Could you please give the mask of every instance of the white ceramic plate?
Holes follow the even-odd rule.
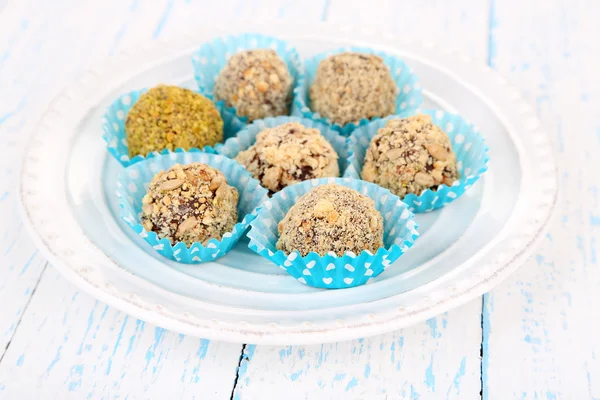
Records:
[[[518,267],[541,236],[556,202],[556,173],[552,150],[530,106],[495,72],[465,57],[430,44],[322,25],[297,25],[270,23],[211,29],[181,36],[176,40],[151,44],[109,59],[64,90],[49,108],[37,126],[25,156],[21,173],[20,194],[26,222],[41,251],[66,277],[97,298],[136,317],[177,332],[224,341],[273,344],[331,342],[383,333],[420,321],[465,302],[489,290]],[[461,198],[440,211],[418,215],[421,236],[413,248],[370,284],[345,290],[319,290],[303,285],[248,249],[244,240],[230,254],[214,263],[191,266],[174,263],[156,254],[122,222],[114,192],[115,178],[122,167],[108,154],[102,141],[100,118],[106,106],[121,93],[162,82],[194,86],[190,55],[202,42],[214,36],[244,31],[268,33],[290,41],[304,57],[326,49],[348,45],[369,46],[402,56],[420,77],[426,99],[425,106],[459,112],[480,127],[490,148],[490,171]]]

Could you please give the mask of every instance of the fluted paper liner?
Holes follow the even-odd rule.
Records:
[[[326,140],[330,143],[337,154],[340,174],[344,173],[349,155],[347,145],[347,139],[326,125],[310,119],[297,117],[279,116],[280,117],[267,118],[255,121],[242,130],[234,137],[227,140],[222,144],[218,144],[215,148],[216,152],[233,159],[242,151],[246,150],[254,144],[256,140],[256,136],[265,129],[282,125],[291,122],[297,122],[308,128],[313,128],[318,129]]]
[[[427,189],[419,195],[409,194],[402,199],[414,213],[420,213],[435,210],[457,199],[476,182],[487,169],[487,163],[489,159],[488,150],[483,137],[475,126],[458,115],[438,110],[423,110],[419,112],[432,116],[432,122],[448,134],[457,159],[457,167],[460,174],[459,180],[455,181],[452,186],[440,185],[435,190]],[[355,130],[349,138],[349,147],[350,155],[348,159],[348,166],[345,172],[344,177],[360,179],[363,164],[366,152],[372,139],[380,128],[384,127],[388,120],[406,117],[413,114],[407,113],[396,116],[392,116],[372,122]]]
[[[250,223],[255,217],[261,203],[268,199],[267,190],[261,187],[240,164],[223,156],[198,152],[183,152],[156,156],[137,163],[125,169],[118,177],[116,192],[121,208],[121,217],[132,229],[160,254],[166,257],[182,263],[200,263],[217,259],[225,255],[237,242],[245,232]],[[239,191],[238,214],[238,222],[231,231],[224,234],[222,240],[210,239],[205,246],[198,242],[193,244],[188,248],[184,242],[179,242],[174,245],[166,238],[160,239],[156,233],[147,231],[140,223],[142,200],[147,191],[148,185],[156,173],[167,170],[177,163],[184,165],[194,162],[204,163],[219,170],[226,176],[228,184],[235,187]]]
[[[214,149],[210,146],[206,146],[202,149],[194,148],[187,150],[178,148],[173,151],[166,149],[149,153],[145,156],[139,154],[130,159],[125,127],[125,124],[128,112],[143,93],[149,89],[140,89],[122,95],[107,108],[102,120],[103,138],[107,145],[107,149],[111,155],[125,167],[136,163],[146,159],[155,157],[162,154],[189,152],[198,152],[202,151],[210,153],[215,153]],[[234,114],[226,113],[225,108],[223,104],[215,104],[216,107],[224,122],[224,140],[234,136],[241,129],[245,126],[244,122]]]
[[[417,227],[414,216],[400,199],[387,190],[368,182],[346,178],[323,178],[303,182],[290,186],[277,193],[260,208],[256,218],[250,223],[251,227],[247,235],[250,239],[249,248],[276,264],[300,282],[311,286],[323,288],[347,288],[365,284],[369,279],[379,275],[411,247],[418,236]],[[296,251],[289,254],[275,248],[279,236],[277,225],[301,196],[320,184],[334,183],[348,187],[374,199],[376,209],[382,214],[384,223],[384,246],[374,254],[366,250],[358,254],[348,252],[341,257],[333,253],[323,256],[313,252],[303,257]]]
[[[293,80],[292,88],[294,89],[303,76],[303,68],[302,63],[295,48],[285,41],[267,35],[246,33],[235,36],[219,37],[202,45],[192,56],[192,62],[194,70],[194,75],[200,92],[210,98],[214,99],[213,89],[217,77],[231,56],[240,51],[259,49],[273,49],[285,63]],[[225,112],[236,115],[236,107],[225,107]],[[246,123],[247,117],[239,116]],[[216,102],[224,105],[225,101],[221,100]]]
[[[355,52],[367,54],[373,54],[381,57],[390,71],[398,89],[395,114],[414,111],[420,106],[423,100],[418,78],[410,67],[401,58],[366,47],[345,47],[324,52],[304,61],[304,73],[294,91],[294,104],[292,110],[292,115],[306,117],[328,125],[347,136],[355,129],[379,118],[363,119],[356,123],[349,123],[342,125],[335,123],[319,114],[310,108],[309,89],[313,82],[319,63],[329,56],[345,52]]]

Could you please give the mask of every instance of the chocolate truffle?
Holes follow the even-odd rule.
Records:
[[[223,140],[223,121],[213,102],[205,97],[190,90],[174,86],[159,85],[142,94],[138,100],[131,108],[126,119],[125,128],[130,158],[139,155],[145,156],[152,151],[173,150],[180,148],[187,150],[191,148],[202,148],[207,145],[211,146]]]
[[[437,190],[438,185],[445,184],[450,187],[459,177],[456,159],[448,135],[437,126],[433,124],[430,115],[417,115],[406,118],[389,120],[377,133],[372,139],[366,153],[361,175],[364,180],[376,183],[402,198],[411,193],[419,195],[426,189]]]
[[[312,251],[322,255],[332,252],[340,256],[349,251],[357,255],[365,249],[375,254],[379,248],[383,246],[383,219],[381,215],[376,209],[372,199],[344,186],[332,184],[318,186],[302,196],[288,212],[278,226],[280,236],[276,247],[287,254],[297,250],[303,257]]]
[[[338,156],[330,143],[323,137],[318,129],[308,128],[297,122],[291,122],[261,131],[257,136],[255,144],[246,150],[239,153],[235,160],[241,164],[266,188],[272,193],[276,192],[287,186],[306,180],[325,177],[335,177],[339,176]]]
[[[173,245],[180,241],[189,246],[196,242],[206,243],[209,239],[214,238],[220,240],[225,233],[232,230],[237,221],[237,214],[238,193],[237,189],[227,184],[226,177],[219,171],[207,165],[199,163],[194,163],[186,165],[176,164],[167,171],[160,172],[154,176],[143,199],[141,222],[146,230],[156,232],[160,238],[167,238]]]
[[[394,113],[396,108],[397,86],[388,68],[380,57],[368,54],[352,53],[343,53],[327,57],[318,64],[314,79],[309,91],[311,109],[335,123],[342,125],[352,122],[356,123],[362,119],[370,119],[376,117],[383,117]]]
[[[224,100],[228,107],[235,107],[238,116],[247,116],[250,121],[263,118],[288,114],[291,100],[293,80],[284,61],[279,57],[275,51],[268,49],[257,49],[238,52],[230,57],[226,65],[215,80],[214,95],[216,100]]]

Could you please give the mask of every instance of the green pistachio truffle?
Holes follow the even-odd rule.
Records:
[[[191,148],[202,148],[207,145],[212,146],[223,140],[223,121],[213,102],[207,98],[190,90],[174,86],[160,85],[145,92],[132,107],[127,116],[125,127],[130,157],[141,155],[145,156],[152,151],[173,150],[180,147],[187,151]]]

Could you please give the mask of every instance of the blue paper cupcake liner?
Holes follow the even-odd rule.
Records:
[[[285,41],[269,36],[258,34],[247,33],[234,36],[229,36],[217,38],[203,45],[196,51],[192,57],[195,78],[201,93],[214,100],[213,88],[217,77],[231,56],[240,51],[256,49],[273,49],[286,64],[294,82],[292,86],[294,89],[303,76],[303,66],[300,58],[295,48]],[[237,115],[235,107],[225,107],[226,112]],[[249,122],[247,117],[237,116],[246,122]],[[225,104],[223,99],[215,103]]]
[[[438,126],[447,133],[451,141],[453,150],[457,158],[457,168],[460,174],[459,179],[450,186],[442,184],[435,191],[428,189],[424,191],[418,196],[414,194],[408,194],[403,200],[413,212],[420,213],[438,209],[460,197],[464,192],[472,186],[487,169],[487,163],[489,159],[488,150],[483,137],[473,125],[458,115],[438,110],[423,110],[419,113],[430,115],[434,124]],[[344,177],[360,179],[365,155],[372,139],[380,128],[384,127],[388,120],[407,117],[414,114],[405,113],[397,116],[392,116],[372,122],[355,130],[349,138],[349,147],[350,155],[348,161],[348,167],[345,172]]]
[[[116,194],[119,199],[122,219],[141,237],[159,253],[164,256],[179,262],[191,264],[212,261],[225,255],[237,242],[245,232],[249,224],[256,216],[259,206],[268,198],[266,189],[262,188],[257,180],[253,179],[247,171],[237,163],[223,156],[198,152],[189,153],[184,152],[156,156],[130,166],[120,173],[117,182]],[[157,172],[166,170],[178,163],[184,165],[194,162],[204,163],[219,170],[226,176],[228,184],[235,187],[239,191],[238,214],[238,222],[234,227],[232,231],[224,234],[222,240],[210,239],[205,246],[198,242],[193,244],[189,247],[182,241],[173,246],[167,238],[160,239],[156,233],[147,231],[140,223],[140,218],[142,207],[142,199],[146,193],[149,183]]]
[[[202,151],[215,154],[215,150],[210,146],[206,146],[202,149],[193,148],[188,150],[178,148],[173,151],[165,149],[160,152],[151,152],[145,156],[139,155],[130,158],[125,128],[125,124],[128,112],[143,93],[149,89],[140,89],[122,95],[109,106],[104,115],[102,120],[103,138],[107,145],[107,150],[125,167],[136,163],[146,159],[155,157],[161,154],[188,152],[198,152]],[[245,123],[234,115],[226,112],[223,104],[215,104],[224,122],[224,140],[234,136],[241,129],[245,126]]]
[[[363,119],[357,123],[350,123],[343,125],[337,124],[310,109],[309,89],[313,82],[319,63],[324,59],[332,55],[345,52],[357,52],[367,54],[373,54],[381,57],[390,70],[399,90],[396,100],[396,114],[415,111],[421,104],[423,100],[418,78],[407,64],[399,58],[380,51],[365,47],[347,47],[328,51],[317,55],[305,61],[304,66],[304,75],[299,81],[294,91],[294,100],[292,110],[292,115],[306,117],[327,124],[347,137],[355,129],[379,118]]]
[[[265,129],[275,127],[290,122],[298,122],[306,127],[318,129],[326,140],[331,144],[338,156],[338,162],[341,176],[344,173],[349,155],[347,143],[347,139],[326,125],[316,121],[306,118],[283,116],[277,117],[267,118],[255,121],[239,132],[236,136],[225,141],[225,143],[216,145],[215,149],[218,154],[221,154],[233,159],[242,151],[247,149],[255,143],[257,134]]]
[[[412,214],[401,200],[386,189],[364,181],[346,178],[322,178],[304,182],[290,186],[277,193],[269,200],[265,202],[259,211],[256,219],[251,222],[251,228],[247,235],[250,239],[249,248],[276,264],[302,283],[319,288],[347,288],[361,285],[380,274],[402,255],[407,249],[411,247],[418,236],[417,225]],[[366,250],[358,254],[348,252],[341,257],[332,252],[325,256],[312,252],[303,257],[297,251],[287,254],[276,248],[278,237],[278,224],[300,197],[318,185],[328,183],[334,183],[348,187],[374,199],[376,209],[382,214],[384,222],[384,246],[374,254]]]

